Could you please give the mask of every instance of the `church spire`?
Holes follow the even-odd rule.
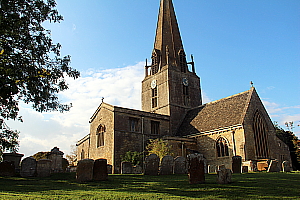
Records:
[[[182,43],[179,29],[174,9],[173,5],[172,0],[161,0],[158,18],[154,48],[152,55],[152,70],[154,64],[158,65],[154,67],[154,73],[153,74],[157,73],[160,68],[168,64],[173,65],[178,65],[180,61],[180,52],[185,56]]]

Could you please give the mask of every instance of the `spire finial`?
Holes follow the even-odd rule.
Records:
[[[250,83],[251,87],[254,87],[254,84],[251,80]]]

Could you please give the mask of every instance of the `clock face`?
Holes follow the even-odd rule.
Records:
[[[156,80],[153,80],[151,83],[151,87],[152,89],[156,88]]]
[[[188,86],[188,79],[187,78],[183,78],[182,81],[182,82],[184,86]]]

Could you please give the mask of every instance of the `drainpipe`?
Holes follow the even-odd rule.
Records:
[[[235,157],[236,155],[236,150],[235,137],[234,136],[235,132],[233,129],[231,133],[232,133],[233,147],[233,151]]]
[[[141,119],[141,124],[142,128],[141,126],[142,138],[142,149],[143,157],[143,161],[144,163],[144,158],[145,160],[144,155],[145,145],[145,141],[144,126],[144,117],[142,114]],[[143,172],[144,170],[144,164],[143,162],[142,166]]]

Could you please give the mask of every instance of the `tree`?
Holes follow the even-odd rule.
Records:
[[[285,123],[288,129],[288,131],[286,131],[282,128],[279,126],[277,122],[274,122],[274,124],[276,132],[277,137],[285,143],[289,148],[291,158],[294,171],[295,170],[299,170],[300,168],[300,151],[298,147],[298,143],[299,139],[298,138],[291,130],[293,130],[293,122]]]
[[[168,155],[172,155],[171,150],[172,146],[170,146],[167,142],[163,140],[158,138],[159,139],[151,139],[149,140],[149,144],[147,145],[146,150],[147,150],[149,154],[156,154],[161,160],[164,156]]]
[[[48,158],[51,153],[52,152],[39,152],[35,153],[32,157],[36,159],[37,161],[41,159],[48,159]]]
[[[76,146],[74,145],[70,145],[71,151],[69,152],[71,153],[66,155],[66,159],[68,160],[70,166],[74,166],[76,165],[75,163],[77,159],[77,157]]]
[[[126,152],[123,156],[122,154],[121,157],[122,162],[131,162],[133,166],[138,165],[140,165],[142,163],[143,157],[143,152],[131,151]]]
[[[61,47],[60,43],[54,44],[50,36],[50,31],[45,29],[42,25],[45,21],[54,22],[54,23],[64,20],[55,8],[56,4],[55,0],[1,0],[0,5],[0,101],[0,151],[11,150],[17,150],[19,133],[10,129],[5,123],[5,120],[13,119],[22,121],[22,118],[18,116],[19,108],[19,102],[23,101],[28,104],[30,103],[34,109],[40,112],[49,111],[68,111],[72,105],[61,104],[56,93],[68,89],[65,77],[71,77],[75,79],[79,77],[80,73],[76,70],[70,67],[70,56],[61,57],[60,53]]]

